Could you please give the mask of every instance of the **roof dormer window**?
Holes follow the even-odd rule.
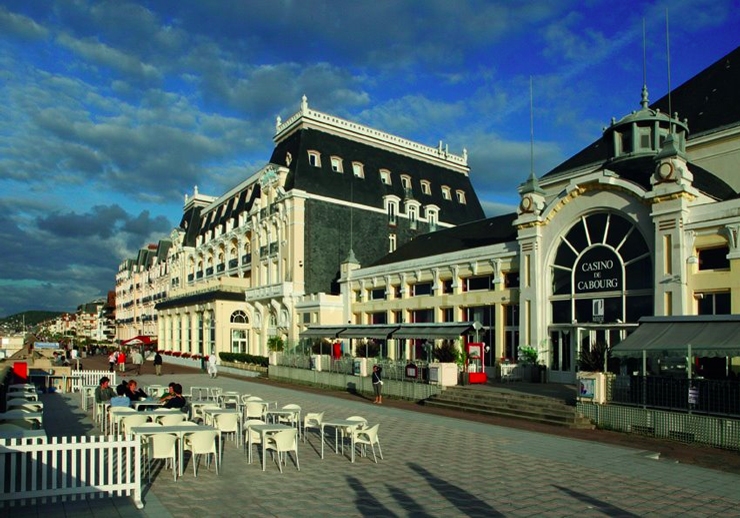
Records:
[[[458,203],[463,204],[467,203],[466,202],[466,199],[465,192],[461,190],[457,190],[456,193]]]
[[[314,167],[321,167],[321,163],[320,154],[318,151],[309,150],[308,153],[309,164]]]
[[[441,188],[443,198],[446,200],[451,200],[451,191],[449,186],[443,185]]]
[[[431,193],[431,183],[427,180],[421,180],[421,187],[422,193],[426,195],[430,195]]]
[[[331,159],[331,167],[334,172],[343,173],[342,160],[341,158],[336,156],[332,156]]]
[[[381,182],[386,185],[391,185],[391,172],[386,169],[382,169],[379,171]]]
[[[352,168],[354,176],[360,178],[364,178],[364,167],[362,163],[358,162],[352,162]]]

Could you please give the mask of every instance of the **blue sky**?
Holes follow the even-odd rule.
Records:
[[[530,75],[534,94],[534,172],[543,174],[599,137],[609,120],[637,109],[643,77],[642,23],[646,24],[647,81],[652,101],[667,92],[665,9],[669,7],[671,82],[674,88],[739,45],[740,5],[736,0],[680,0],[648,2],[578,1],[314,0],[94,2],[85,0],[0,0],[0,206],[6,218],[0,229],[0,317],[29,309],[70,310],[113,289],[119,263],[165,235],[178,223],[184,197],[196,184],[201,193],[219,195],[265,165],[270,156],[276,115],[284,119],[297,111],[303,93],[313,108],[436,147],[441,139],[458,155],[467,147],[472,181],[488,215],[512,211],[518,199],[516,189],[530,171]]]

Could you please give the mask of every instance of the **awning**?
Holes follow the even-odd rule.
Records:
[[[644,317],[640,319],[638,328],[624,340],[612,348],[612,355],[616,357],[642,357],[643,351],[648,355],[662,355],[666,356],[687,355],[690,346],[692,356],[711,357],[740,356],[740,315],[708,315],[704,316],[658,317]]]
[[[339,332],[343,331],[347,326],[312,326],[301,332],[300,333],[300,338],[336,338]]]
[[[148,345],[158,342],[157,341],[156,337],[141,335],[127,340],[124,340],[120,343],[125,346]]]
[[[337,335],[341,338],[367,338],[388,339],[393,332],[398,329],[399,325],[349,325]]]
[[[458,322],[456,323],[437,323],[415,324],[402,324],[398,330],[393,333],[392,338],[397,339],[403,339],[412,338],[421,339],[425,338],[430,339],[445,339],[458,338],[474,327],[472,322]]]

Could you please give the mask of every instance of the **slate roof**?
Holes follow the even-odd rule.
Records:
[[[285,190],[298,189],[315,194],[354,202],[384,210],[383,196],[393,194],[404,200],[407,195],[401,183],[400,174],[408,174],[411,178],[412,197],[424,206],[434,204],[440,208],[439,222],[458,224],[483,218],[485,215],[468,176],[431,163],[318,130],[302,128],[276,144],[270,162],[288,167],[290,171],[286,180]],[[315,167],[309,164],[309,150],[321,153],[321,167]],[[363,163],[364,169],[364,178],[355,178],[352,167],[352,161]],[[343,173],[332,171],[331,156],[342,157]],[[392,175],[392,185],[385,185],[380,178],[380,169],[388,169]],[[420,180],[428,180],[431,185],[431,194],[423,194]],[[441,188],[443,184],[450,187],[452,200],[443,199]],[[455,190],[464,190],[466,203],[458,203]],[[293,157],[290,165],[286,163],[287,152]]]
[[[517,239],[517,230],[512,223],[518,218],[516,213],[508,214],[480,220],[431,233],[421,235],[409,242],[399,247],[396,251],[385,256],[369,266],[378,266],[458,251],[514,241]]]
[[[678,113],[680,120],[687,119],[690,132],[689,139],[725,128],[740,124],[740,104],[737,93],[740,89],[740,46],[670,92],[671,94],[671,110]],[[552,177],[570,170],[592,165],[598,166],[609,160],[609,145],[601,138],[596,141],[547,173],[542,177]],[[707,171],[693,164],[689,164],[694,176],[694,185],[702,191],[722,200],[737,196],[726,183]],[[668,112],[668,94],[649,106],[664,113]]]

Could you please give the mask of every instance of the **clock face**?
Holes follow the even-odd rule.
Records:
[[[523,212],[527,212],[531,211],[533,203],[531,196],[527,195],[525,195],[522,199],[520,205],[521,208]]]
[[[659,177],[663,179],[669,179],[673,177],[674,170],[673,165],[669,162],[664,162],[658,165],[657,172]]]

